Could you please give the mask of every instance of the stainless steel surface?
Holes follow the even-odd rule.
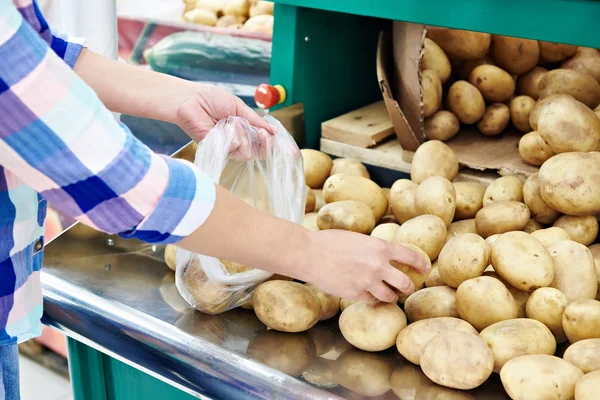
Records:
[[[118,359],[143,370],[192,394],[225,399],[318,399],[359,398],[398,399],[412,393],[419,394],[418,399],[433,399],[444,395],[459,399],[502,399],[507,398],[496,376],[475,392],[460,392],[442,388],[430,383],[418,368],[403,360],[394,349],[380,354],[370,354],[351,349],[339,332],[334,321],[320,324],[305,334],[285,334],[266,330],[251,310],[236,310],[217,316],[205,315],[190,308],[176,291],[173,274],[160,260],[160,248],[153,252],[151,246],[114,237],[101,236],[85,241],[74,239],[69,231],[47,246],[42,280],[45,299],[45,322],[57,327],[73,337]]]

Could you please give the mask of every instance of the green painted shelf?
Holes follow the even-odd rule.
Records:
[[[370,0],[274,0],[276,4],[270,81],[286,87],[288,96],[285,105],[303,102],[305,111],[306,147],[319,148],[321,122],[381,99],[376,77],[375,60],[378,32],[390,27],[393,20],[487,32],[497,34],[600,48],[600,0]]]

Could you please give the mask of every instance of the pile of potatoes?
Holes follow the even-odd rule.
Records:
[[[272,34],[273,26],[273,17],[274,3],[270,1],[254,0],[185,0],[185,6],[183,20],[186,22],[208,26],[224,28],[235,29]]]
[[[600,51],[596,49],[446,28],[430,28],[427,32],[421,66],[421,77],[425,134],[428,139],[446,141],[458,134],[461,124],[475,125],[484,136],[500,135],[510,124],[523,135],[518,151],[526,162],[538,166],[555,154],[571,151],[599,151],[600,135],[600,67]]]
[[[459,165],[453,151],[441,141],[430,140],[415,152],[410,179],[397,180],[389,189],[380,187],[372,181],[364,164],[352,159],[332,159],[323,152],[302,149],[308,197],[304,225],[311,230],[344,229],[407,245],[433,262],[430,273],[422,275],[399,265],[394,266],[408,272],[417,291],[394,304],[340,300],[339,328],[345,339],[356,348],[370,352],[379,352],[395,346],[403,357],[420,367],[429,380],[449,388],[466,390],[478,387],[493,373],[498,373],[507,392],[513,399],[568,399],[578,392],[577,399],[595,399],[594,385],[600,384],[600,366],[597,355],[600,348],[600,245],[593,245],[598,233],[598,222],[593,214],[600,211],[595,190],[600,166],[600,153],[568,153],[554,156],[535,174],[529,177],[513,176],[500,177],[487,186],[481,183],[457,180]],[[314,310],[312,315],[298,314],[296,324],[308,329],[320,316]],[[573,343],[562,358],[555,356],[557,344]],[[270,328],[275,325],[261,318]],[[545,371],[553,371],[549,380]]]

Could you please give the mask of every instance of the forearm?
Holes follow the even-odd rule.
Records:
[[[186,94],[197,95],[197,84],[171,76],[143,69],[110,59],[93,52],[85,48],[75,63],[74,70],[88,85],[92,87],[106,107],[112,111],[147,118],[173,123],[177,123],[177,113],[180,98]]]
[[[313,239],[310,231],[299,225],[274,217],[269,214],[248,205],[221,187],[217,186],[216,202],[212,212],[204,224],[192,234],[178,243],[178,246],[197,253],[238,262],[257,268],[304,280],[313,280],[312,273],[306,266],[311,265],[307,257],[316,256],[309,251]]]

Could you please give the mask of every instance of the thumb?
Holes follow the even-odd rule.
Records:
[[[237,116],[243,117],[253,126],[257,128],[265,129],[269,134],[274,135],[275,131],[274,127],[270,124],[242,101],[239,97],[237,100]]]

